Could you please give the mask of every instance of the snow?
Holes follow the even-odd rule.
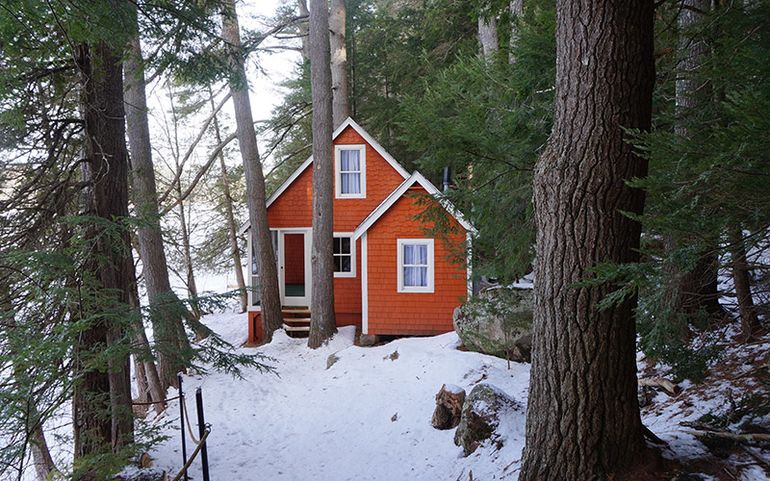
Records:
[[[275,359],[276,375],[247,371],[240,380],[220,373],[185,377],[185,390],[190,396],[198,386],[202,387],[207,422],[212,426],[208,451],[212,479],[246,480],[255,478],[277,480],[320,480],[467,479],[472,470],[473,479],[516,479],[524,438],[524,411],[513,412],[501,420],[503,448],[483,445],[467,459],[453,442],[454,430],[440,431],[430,425],[436,394],[442,385],[468,391],[481,381],[493,384],[525,406],[529,365],[512,363],[509,371],[506,360],[457,350],[459,342],[454,332],[435,337],[401,339],[381,346],[364,348],[353,345],[354,328],[342,328],[329,344],[317,350],[307,349],[306,340],[289,338],[280,330],[271,343],[258,349],[243,348],[244,352],[261,352]],[[170,421],[166,433],[170,438],[153,452],[157,466],[176,472],[181,464],[178,416],[179,407],[175,400],[169,407],[164,422]],[[218,314],[204,319],[209,326],[237,346],[245,340],[245,323],[243,314]],[[333,353],[339,360],[327,369],[327,359]],[[199,464],[190,469],[192,474],[200,473]],[[188,400],[188,410],[193,417],[194,405]]]

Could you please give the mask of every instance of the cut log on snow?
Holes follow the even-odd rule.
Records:
[[[455,428],[460,423],[462,408],[466,395],[465,390],[457,386],[444,384],[436,395],[436,407],[433,414],[431,422],[434,428],[443,430]]]
[[[671,396],[677,396],[681,392],[681,388],[675,384],[671,381],[661,377],[650,377],[646,378],[640,378],[638,381],[639,386],[644,387],[658,387],[662,389]]]
[[[688,430],[687,433],[691,434],[700,439],[712,440],[716,439],[748,444],[766,443],[770,443],[770,434],[766,433],[735,433],[724,431],[696,430]]]

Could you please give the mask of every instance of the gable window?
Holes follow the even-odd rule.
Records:
[[[434,239],[398,239],[397,244],[398,280],[397,291],[405,293],[434,293]]]
[[[364,145],[337,145],[335,148],[335,170],[336,174],[335,183],[336,198],[366,198],[366,163],[365,154],[366,150]]]
[[[341,234],[335,233],[333,240],[334,274],[335,277],[355,277],[355,243],[351,234]]]

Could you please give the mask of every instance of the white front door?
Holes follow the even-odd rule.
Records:
[[[311,229],[307,228],[297,229],[282,229],[278,231],[279,282],[282,304],[286,306],[309,306],[311,290]]]

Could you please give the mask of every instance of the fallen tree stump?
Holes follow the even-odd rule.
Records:
[[[434,428],[443,430],[452,429],[458,426],[460,422],[462,407],[465,400],[466,394],[465,390],[457,386],[444,384],[436,395],[436,406],[432,418],[431,423]]]
[[[681,391],[679,387],[671,381],[661,377],[650,377],[646,378],[640,378],[638,381],[638,385],[641,387],[658,387],[664,390],[668,394],[673,397],[678,395]]]
[[[691,434],[700,439],[716,439],[749,444],[762,443],[766,443],[770,442],[770,434],[762,433],[735,433],[723,431],[690,430],[688,429],[687,433]]]

